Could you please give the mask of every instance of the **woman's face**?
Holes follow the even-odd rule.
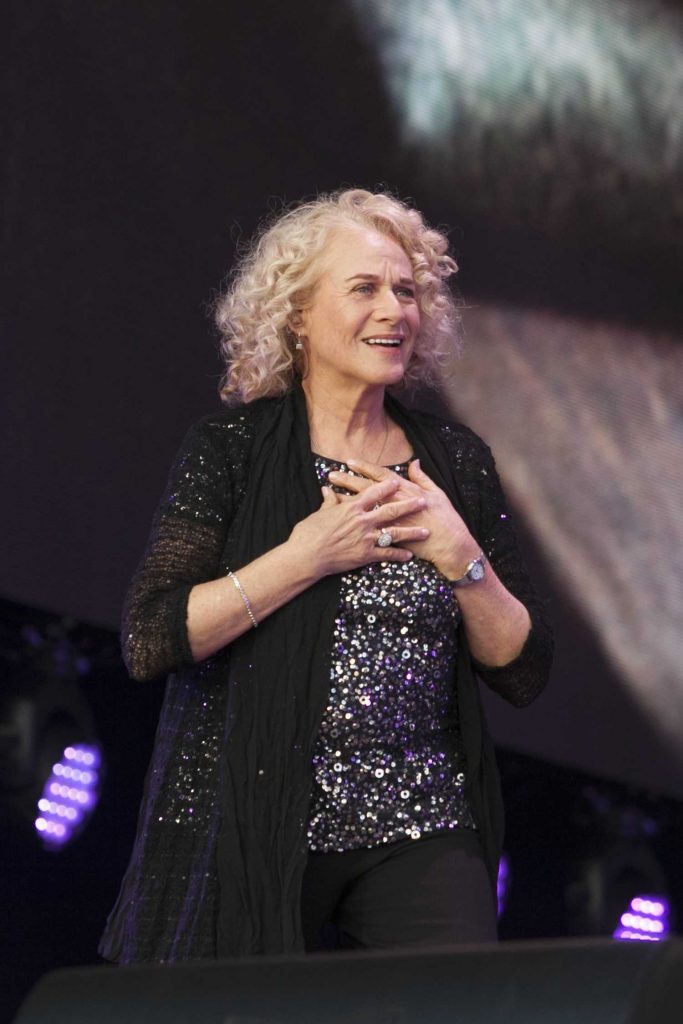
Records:
[[[295,328],[304,341],[308,357],[308,384],[321,384],[329,389],[354,391],[367,386],[385,386],[400,383],[411,355],[420,323],[420,314],[410,260],[399,244],[389,237],[374,230],[350,224],[335,231],[321,259],[321,272],[310,306],[301,313],[301,323]]]

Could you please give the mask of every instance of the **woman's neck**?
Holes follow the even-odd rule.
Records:
[[[342,462],[355,458],[373,462],[401,461],[410,454],[409,446],[399,428],[388,418],[384,406],[384,387],[368,388],[356,395],[329,393],[319,387],[313,387],[304,379],[303,388],[306,399],[312,450],[317,453]]]

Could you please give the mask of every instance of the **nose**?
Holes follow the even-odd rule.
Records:
[[[387,286],[379,290],[378,296],[377,315],[379,319],[388,320],[394,323],[403,318],[403,310],[402,305],[392,286]]]

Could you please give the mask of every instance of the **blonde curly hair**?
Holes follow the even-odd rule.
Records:
[[[215,317],[221,336],[221,352],[226,368],[218,390],[224,403],[249,402],[262,397],[274,397],[285,393],[305,372],[305,354],[295,347],[296,339],[289,326],[297,312],[309,306],[320,275],[320,260],[334,229],[352,224],[370,228],[394,239],[404,250],[412,265],[421,320],[420,327],[402,385],[435,385],[446,352],[459,346],[459,314],[446,279],[458,269],[449,254],[446,236],[426,224],[421,214],[390,194],[351,189],[321,195],[316,199],[297,206],[269,222],[239,259],[226,291],[215,302]]]

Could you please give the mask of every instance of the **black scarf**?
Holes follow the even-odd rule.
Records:
[[[329,692],[331,637],[339,600],[340,576],[326,576],[230,645],[229,708],[222,776],[222,818],[217,847],[217,868],[220,894],[217,930],[217,954],[224,956],[304,951],[300,911],[301,885],[307,857],[306,830],[311,790],[311,758]],[[263,401],[263,415],[250,451],[246,493],[231,529],[226,550],[226,564],[235,569],[287,540],[293,525],[319,508],[323,497],[314,470],[304,392],[298,385],[280,399]],[[483,712],[463,629],[459,629],[457,679],[459,713],[467,767],[467,795],[481,836],[494,890],[502,832],[502,806],[493,748],[483,726]],[[387,414],[403,429],[425,472],[443,489],[472,532],[472,525],[449,455],[434,428],[387,395]]]

